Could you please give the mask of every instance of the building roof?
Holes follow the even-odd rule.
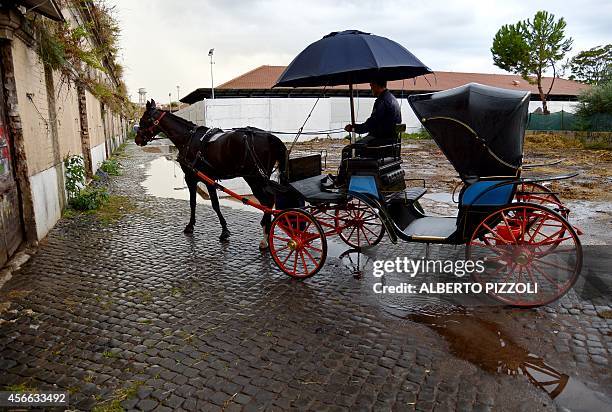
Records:
[[[470,73],[437,71],[433,74],[419,77],[415,79],[392,81],[388,82],[388,88],[397,93],[411,94],[444,90],[456,87],[473,82],[496,87],[517,90],[526,90],[531,91],[534,98],[539,100],[539,94],[536,85],[531,84],[518,75],[506,74]],[[322,88],[272,88],[284,70],[286,66],[277,66],[263,65],[245,73],[227,82],[215,87],[215,97],[317,97],[321,95]],[[554,100],[572,100],[583,90],[590,86],[577,82],[556,77],[549,99]],[[211,96],[211,88],[199,88],[182,98],[182,102],[191,104]],[[336,86],[325,89],[325,96],[348,96],[348,86]],[[357,91],[369,91],[369,84],[360,84],[354,86]],[[543,79],[544,90],[547,91],[553,78],[547,77]]]

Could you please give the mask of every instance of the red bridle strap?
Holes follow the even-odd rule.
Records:
[[[161,119],[165,116],[167,112],[163,111],[162,110],[160,116],[156,119],[153,120],[153,125],[144,130],[147,132],[152,132],[154,128],[158,126]]]

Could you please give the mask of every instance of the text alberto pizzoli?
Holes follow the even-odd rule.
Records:
[[[537,283],[510,283],[496,282],[476,283],[440,282],[422,283],[418,285],[403,282],[395,285],[385,285],[381,282],[377,282],[373,284],[374,294],[447,294],[488,293],[493,292],[497,294],[524,294],[537,293]],[[387,273],[401,273],[413,278],[419,273],[453,274],[460,278],[467,274],[481,273],[485,271],[484,261],[460,260],[431,260],[402,258],[398,257],[394,260],[378,260],[374,262],[373,271],[374,277],[380,278]]]

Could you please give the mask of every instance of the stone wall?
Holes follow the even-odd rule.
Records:
[[[101,101],[83,85],[44,65],[38,55],[35,37],[32,32],[28,32],[28,24],[18,8],[0,8],[0,50],[2,54],[2,74],[0,91],[4,93],[8,123],[14,161],[15,175],[20,195],[20,211],[27,240],[33,243],[43,238],[59,219],[66,202],[63,161],[67,155],[82,155],[85,160],[89,177],[125,138],[127,122],[107,107],[103,113]],[[76,13],[63,11],[69,25],[80,24]]]

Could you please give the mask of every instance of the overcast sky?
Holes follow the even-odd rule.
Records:
[[[209,48],[215,48],[214,83],[218,85],[260,65],[286,65],[305,47],[330,32],[348,29],[356,29],[391,38],[403,45],[433,70],[471,72],[505,73],[493,65],[490,50],[493,36],[501,25],[532,17],[537,10],[546,10],[567,21],[566,34],[574,39],[573,53],[598,45],[612,43],[612,0],[520,0],[473,0],[469,1],[435,0],[391,1],[323,0],[222,0],[110,0],[115,6],[122,30],[121,53],[126,69],[126,82],[133,101],[138,101],[137,88],[147,88],[148,96],[167,103],[169,91],[175,101],[179,84],[181,97],[199,87],[211,87]]]

